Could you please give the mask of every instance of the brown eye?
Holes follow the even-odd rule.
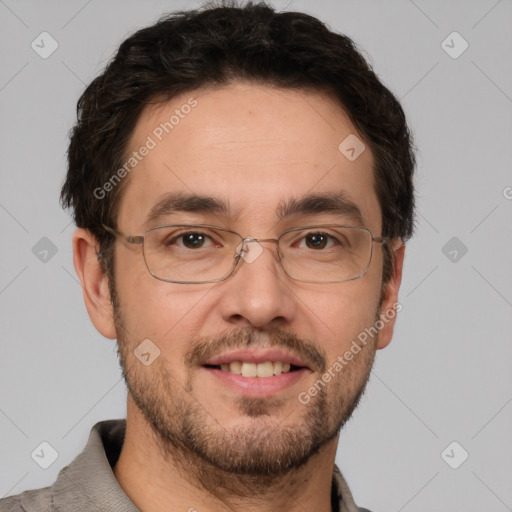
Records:
[[[205,249],[211,247],[212,245],[219,246],[213,243],[213,239],[207,234],[200,232],[190,232],[183,232],[179,234],[174,233],[173,235],[169,236],[163,241],[163,245],[167,247],[177,247],[183,249]]]
[[[207,237],[203,234],[199,233],[189,233],[180,236],[183,240],[183,245],[188,248],[201,248],[203,245]]]
[[[324,234],[320,233],[313,233],[315,234],[310,234],[306,236],[306,243],[308,248],[315,249],[321,249],[325,248],[328,242],[328,236]]]

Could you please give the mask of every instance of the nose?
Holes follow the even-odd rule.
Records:
[[[245,239],[241,259],[233,273],[224,283],[220,305],[224,320],[231,323],[251,325],[255,327],[261,327],[271,324],[285,324],[292,321],[296,313],[296,299],[291,289],[292,285],[290,278],[285,274],[279,262],[275,243],[268,239],[263,240]]]

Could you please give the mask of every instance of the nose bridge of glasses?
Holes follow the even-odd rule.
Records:
[[[278,239],[272,238],[263,239],[251,237],[244,237],[236,249],[236,254],[242,257],[246,262],[251,263],[257,259],[263,252],[263,245],[260,244],[263,242],[272,242],[276,244],[276,248],[278,245]],[[277,249],[277,255],[280,260],[281,256]],[[254,245],[250,243],[255,242]]]
[[[279,241],[277,238],[268,238],[264,239],[258,238],[248,237],[244,237],[246,238],[243,238],[240,244],[241,250],[243,251],[247,245],[248,244],[255,241],[258,246],[263,242],[272,242],[278,245]]]
[[[263,239],[259,238],[247,237],[242,240],[245,242],[271,242],[278,243],[278,239],[276,238],[269,238]]]

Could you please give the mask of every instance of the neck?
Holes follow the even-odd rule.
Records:
[[[181,510],[207,512],[233,511],[242,512],[257,510],[265,512],[314,510],[320,512],[331,512],[331,496],[332,474],[338,438],[331,440],[304,464],[290,472],[279,475],[238,475],[221,470],[187,450],[176,447],[165,446],[129,397],[128,401],[126,434],[121,455],[114,469],[116,479],[135,505],[146,512],[161,512],[169,510]]]

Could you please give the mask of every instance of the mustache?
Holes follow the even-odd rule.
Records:
[[[215,337],[202,337],[191,340],[191,347],[185,355],[185,364],[189,366],[200,365],[220,353],[230,349],[255,348],[279,348],[286,349],[299,356],[313,370],[324,373],[326,368],[326,357],[322,348],[315,342],[300,339],[295,333],[285,331],[277,327],[273,327],[266,329],[260,329],[244,328],[223,333]]]

